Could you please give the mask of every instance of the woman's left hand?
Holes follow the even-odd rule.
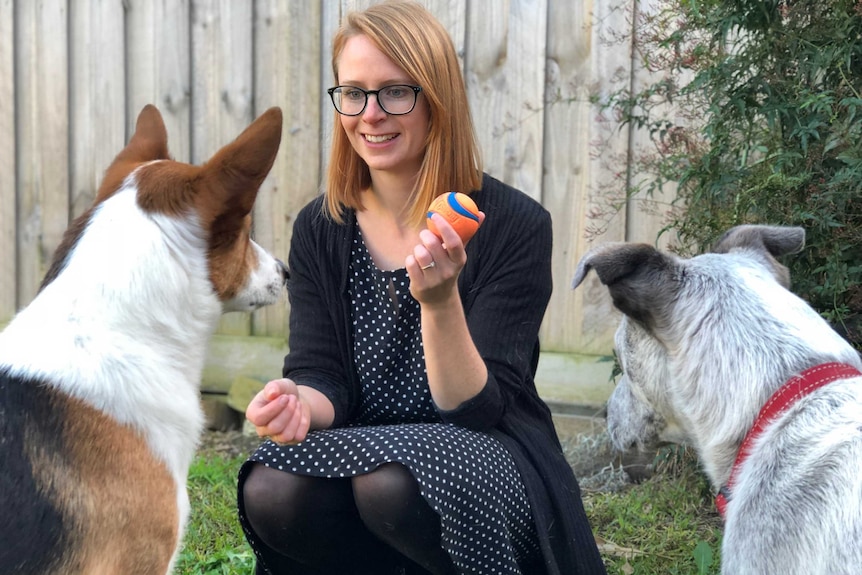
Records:
[[[420,232],[420,243],[415,246],[412,254],[407,256],[405,264],[410,280],[410,290],[414,298],[424,306],[431,306],[444,304],[457,294],[456,285],[457,278],[467,261],[464,243],[451,225],[441,216],[436,213],[432,215],[434,223],[442,237],[438,237],[427,229]],[[484,212],[479,212],[480,227],[485,217]]]

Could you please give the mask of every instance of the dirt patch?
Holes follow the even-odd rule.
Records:
[[[244,434],[241,429],[223,431],[219,430],[207,430],[203,435],[198,449],[198,453],[215,455],[232,458],[251,454],[262,441],[259,437]]]

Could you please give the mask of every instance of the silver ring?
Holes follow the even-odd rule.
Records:
[[[432,268],[436,266],[436,262],[432,260],[429,264],[425,266],[421,266],[420,269],[424,271],[428,269]]]

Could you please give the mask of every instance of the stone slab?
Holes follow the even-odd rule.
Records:
[[[537,390],[542,398],[550,404],[554,403],[564,405],[569,404],[597,409],[603,407],[615,386],[611,378],[614,365],[612,359],[607,356],[601,356],[544,352],[540,356],[536,377]]]

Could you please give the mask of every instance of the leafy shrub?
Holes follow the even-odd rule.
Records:
[[[801,254],[787,258],[796,291],[858,347],[862,347],[862,93],[862,0],[664,0],[660,8],[641,12],[635,21],[635,46],[640,65],[651,71],[651,83],[639,89],[617,91],[602,103],[625,123],[649,132],[651,149],[639,154],[632,170],[652,177],[628,184],[627,194],[650,194],[670,184],[677,186],[677,197],[664,230],[675,233],[675,243],[683,254],[704,251],[726,228],[746,222],[804,226],[808,245]]]

